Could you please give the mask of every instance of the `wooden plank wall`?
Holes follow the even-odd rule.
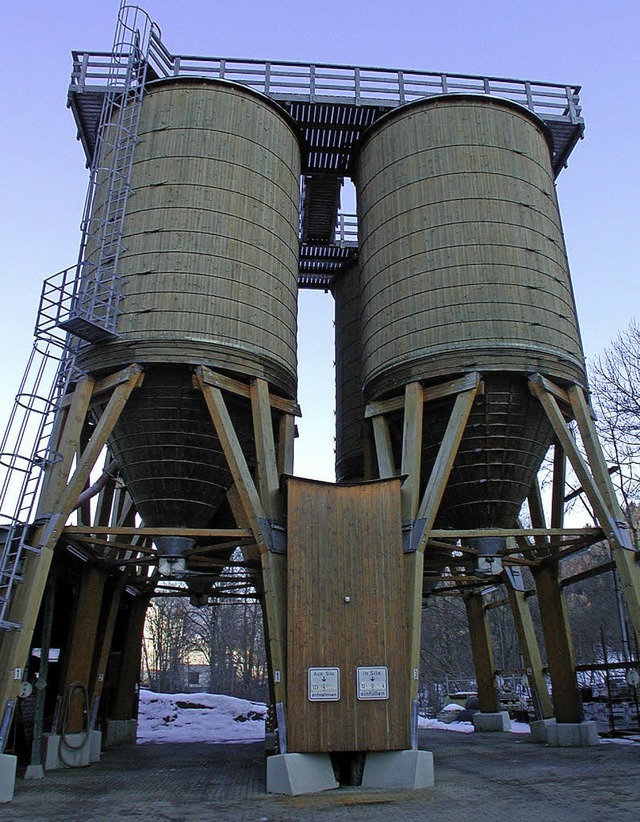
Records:
[[[452,94],[399,108],[370,131],[360,150],[354,181],[357,187],[362,291],[362,364],[365,399],[375,399],[418,379],[433,379],[472,370],[529,371],[533,368],[570,382],[585,380],[583,358],[546,134],[534,115],[506,101]]]
[[[288,751],[298,752],[355,751],[406,749],[411,747],[409,686],[410,682],[409,601],[402,544],[400,494],[401,481],[397,478],[345,487],[292,477],[288,482],[288,658],[287,723]],[[389,698],[384,701],[359,701],[356,697],[356,670],[358,666],[387,666],[389,671]],[[310,702],[307,690],[308,667],[340,667],[341,699],[333,702]]]
[[[128,347],[135,345],[137,361],[205,363],[229,371],[263,377],[288,396],[295,396],[300,152],[297,135],[284,112],[264,98],[234,85],[191,79],[153,84],[143,103],[131,182],[133,193],[128,201],[118,273],[124,284],[118,324],[119,343],[100,347],[96,355],[85,353],[85,362],[103,368],[134,360]],[[99,189],[92,212],[93,230],[104,209],[104,197]],[[95,241],[86,247],[89,263],[97,256]]]

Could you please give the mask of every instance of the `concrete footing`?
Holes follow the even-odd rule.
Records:
[[[271,756],[267,758],[267,792],[272,793],[294,795],[319,792],[339,787],[335,778],[329,754],[297,753],[289,753]]]
[[[15,781],[17,762],[17,757],[9,754],[0,754],[0,803],[4,803],[12,801],[14,795]]]
[[[46,736],[45,762],[44,767],[46,771],[59,769],[67,767],[81,767],[88,766],[91,762],[91,736],[85,732],[64,735],[67,744],[60,742],[60,734]]]
[[[434,786],[434,777],[433,756],[431,752],[414,750],[369,752],[366,757],[362,782],[362,787],[387,789],[410,790],[425,788],[430,788]]]
[[[44,767],[40,764],[36,765],[29,765],[26,769],[24,776],[24,780],[39,780],[44,778]]]
[[[101,753],[102,732],[94,729],[90,731],[89,746],[90,747],[89,754],[89,759],[91,763],[100,761]]]
[[[547,726],[547,741],[550,746],[555,747],[585,747],[598,745],[600,741],[597,731],[597,724],[593,721],[585,721],[580,723],[560,723],[556,722]]]
[[[530,724],[530,732],[529,741],[537,743],[548,743],[548,728],[552,725],[556,724],[555,718],[545,718],[547,719],[532,721]]]
[[[473,715],[472,719],[475,731],[480,732],[505,732],[510,731],[511,726],[508,711],[502,711],[493,713],[485,713],[479,712]]]
[[[125,745],[132,745],[136,743],[137,731],[137,719],[129,719],[127,720],[107,720],[105,725],[104,740],[104,749],[106,750]]]

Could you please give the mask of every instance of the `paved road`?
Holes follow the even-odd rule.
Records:
[[[0,805],[0,819],[45,822],[86,822],[128,819],[162,821],[216,820],[239,822],[348,822],[387,820],[454,822],[636,822],[640,819],[640,747],[605,743],[591,749],[552,749],[526,742],[526,736],[511,734],[462,734],[432,730],[421,732],[421,747],[434,752],[436,788],[406,793],[343,788],[314,796],[284,797],[265,794],[265,761],[261,745],[149,744],[104,753],[101,763],[82,770],[51,772],[41,782],[18,781],[14,803]]]

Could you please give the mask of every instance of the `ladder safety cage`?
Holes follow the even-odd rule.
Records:
[[[35,342],[0,445],[0,630],[20,629],[20,623],[8,619],[13,587],[20,582],[25,552],[39,552],[38,547],[29,544],[45,469],[59,459],[52,441],[57,413],[71,383],[82,375],[75,365],[77,351],[83,342],[98,342],[115,336],[120,287],[117,270],[127,198],[130,190],[130,177],[146,75],[149,41],[154,25],[146,13],[122,0],[112,49],[105,73],[106,93],[103,97],[89,184],[81,227],[82,237],[78,263],[45,280],[36,323]],[[98,197],[102,207],[99,219],[91,220],[92,206]],[[79,69],[85,78],[89,71],[89,60]]]
[[[91,164],[91,173],[81,226],[82,236],[78,263],[71,289],[61,285],[60,305],[70,306],[66,317],[62,310],[58,322],[64,329],[89,342],[97,342],[115,338],[119,303],[121,296],[121,282],[116,273],[121,250],[125,211],[131,187],[130,180],[134,154],[138,139],[139,120],[147,73],[149,44],[154,25],[147,14],[139,8],[122,2],[120,7],[112,51],[103,75],[106,86]],[[86,78],[88,65],[84,64],[80,70]],[[96,202],[101,206],[93,214]]]

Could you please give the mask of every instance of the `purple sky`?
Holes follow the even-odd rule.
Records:
[[[227,4],[190,0],[149,0],[142,4],[161,27],[165,44],[175,53],[373,65],[581,84],[586,133],[558,180],[558,189],[586,356],[596,356],[637,311],[640,295],[637,206],[640,178],[637,151],[640,115],[638,111],[640,4],[627,0],[609,3],[540,0],[534,3],[411,0],[399,3],[326,1],[320,4],[288,0],[237,0]],[[87,176],[71,113],[65,109],[71,49],[109,50],[118,6],[117,0],[67,0],[23,2],[2,8],[4,68],[1,78],[0,178],[3,186],[0,210],[3,379],[0,384],[0,428],[4,424],[31,346],[34,320],[42,279],[75,262]],[[329,295],[305,293],[300,302],[300,399],[304,412],[297,449],[296,473],[331,479],[333,467],[332,301]]]

